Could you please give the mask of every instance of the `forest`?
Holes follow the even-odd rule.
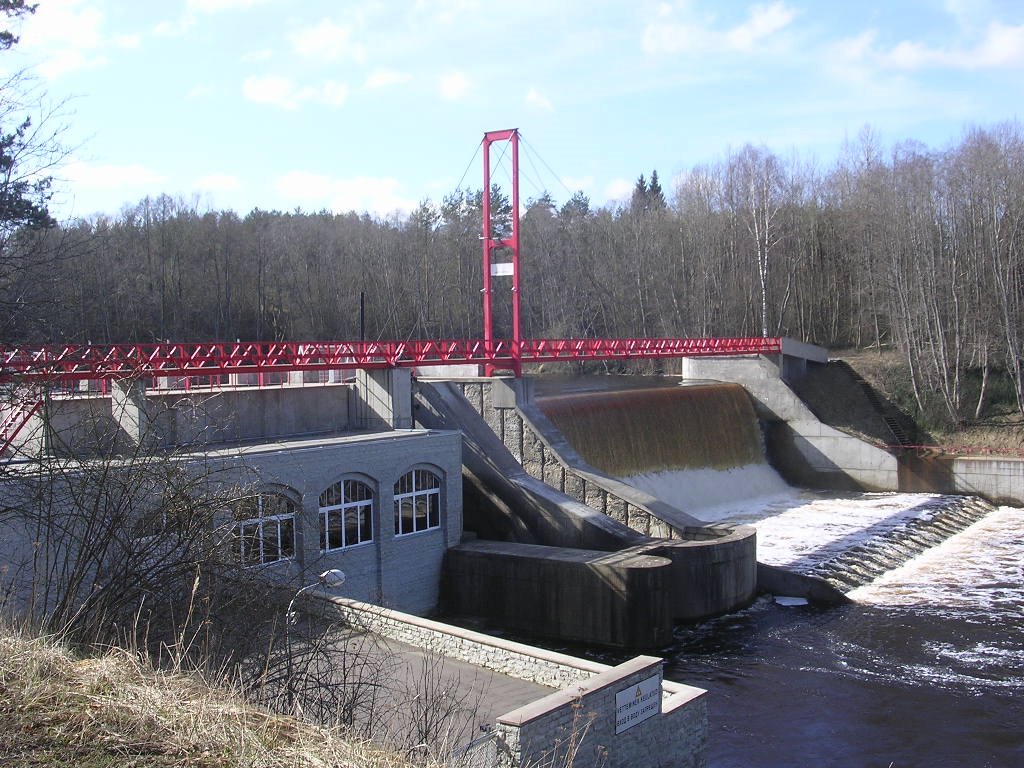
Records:
[[[748,145],[680,174],[667,192],[655,172],[638,178],[630,201],[597,208],[579,191],[558,206],[547,191],[529,197],[521,211],[523,335],[528,338],[617,337],[793,336],[831,348],[896,347],[910,367],[913,394],[922,412],[953,426],[982,416],[995,378],[1012,385],[1018,409],[1024,412],[1024,140],[1019,122],[966,129],[956,144],[937,150],[909,140],[886,149],[868,126],[828,166],[779,156],[762,146]],[[197,204],[163,195],[124,207],[119,214],[45,227],[22,226],[6,232],[0,300],[3,339],[8,342],[100,342],[358,339],[360,296],[365,298],[365,334],[370,339],[481,337],[481,191],[456,189],[438,204],[426,199],[410,214],[382,218],[360,213],[200,210]],[[495,189],[492,233],[508,228],[511,208],[501,189]],[[508,327],[507,296],[495,298],[497,334]]]

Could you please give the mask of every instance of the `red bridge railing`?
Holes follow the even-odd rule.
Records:
[[[146,376],[212,376],[226,374],[359,369],[475,364],[515,368],[524,363],[768,354],[781,353],[781,338],[753,338],[629,339],[574,339],[504,340],[272,342],[236,342],[91,345],[0,346],[0,381],[29,380],[64,381],[98,380]]]

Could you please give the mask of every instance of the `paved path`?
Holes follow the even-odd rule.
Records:
[[[352,708],[353,725],[377,742],[388,743],[400,750],[425,751],[444,762],[464,745],[484,738],[499,716],[552,693],[555,689],[519,679],[394,640],[368,634],[354,633],[336,640],[329,654],[330,677],[349,692],[345,700]],[[452,766],[485,766],[494,764],[494,742],[488,742],[454,762]]]

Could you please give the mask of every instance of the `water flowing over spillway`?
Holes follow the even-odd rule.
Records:
[[[822,577],[844,592],[868,583],[982,519],[995,508],[980,498],[931,494],[878,493],[831,496],[794,490],[789,497],[756,504],[723,506],[704,515],[705,519],[748,524],[758,528],[758,561],[807,574]]]
[[[760,432],[749,396],[738,384],[672,386],[622,391],[578,393],[540,399],[538,404],[547,416],[588,463],[613,476],[622,477],[680,469],[707,469],[722,470],[764,462]]]
[[[1001,507],[869,583],[847,593],[856,602],[839,608],[783,607],[764,597],[746,610],[694,626],[679,628],[665,676],[709,688],[711,699],[710,768],[792,765],[868,766],[1015,766],[1024,764],[1024,580],[1024,509]],[[929,517],[943,498],[912,494],[869,495],[835,499],[834,516],[868,531],[872,519],[886,520],[892,531]],[[774,522],[775,532],[790,540],[777,546],[773,555],[786,560],[839,544],[850,532],[823,523],[825,499],[816,499],[795,517]]]
[[[740,385],[718,383],[605,392],[590,392],[546,398],[537,403],[587,463],[690,514],[705,519],[704,511],[748,500],[762,501],[791,495],[791,489],[765,459],[759,425],[748,394]]]
[[[666,677],[709,689],[709,767],[765,768],[786,765],[845,766],[1024,766],[1024,509],[993,506],[978,498],[922,493],[825,494],[786,487],[765,461],[753,413],[735,391],[700,391],[700,387],[677,387],[674,394],[583,393],[580,407],[559,403],[549,416],[587,461],[706,521],[750,524],[758,529],[758,560],[827,579],[852,598],[852,604],[827,609],[783,605],[763,596],[747,609],[697,624],[677,627],[675,644],[666,650]],[[630,400],[641,409],[636,418],[618,404]],[[678,435],[697,440],[698,445],[675,445]],[[685,400],[704,406],[688,410]],[[674,413],[656,412],[655,403]]]

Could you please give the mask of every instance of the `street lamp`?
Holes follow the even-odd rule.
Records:
[[[311,589],[322,586],[328,588],[337,588],[344,584],[346,577],[343,571],[339,569],[330,569],[319,574],[316,582],[307,585],[299,589],[292,598],[288,606],[286,616],[289,624],[295,624],[297,618],[293,608],[296,600],[304,593]]]
[[[286,671],[285,689],[287,693],[287,699],[289,711],[295,706],[296,696],[296,684],[293,678],[293,661],[294,653],[292,633],[291,628],[296,622],[297,617],[294,611],[294,604],[300,595],[316,587],[337,588],[344,583],[346,578],[344,572],[339,569],[330,569],[319,574],[317,581],[301,588],[294,594],[287,608],[286,621],[284,628],[285,639]]]

